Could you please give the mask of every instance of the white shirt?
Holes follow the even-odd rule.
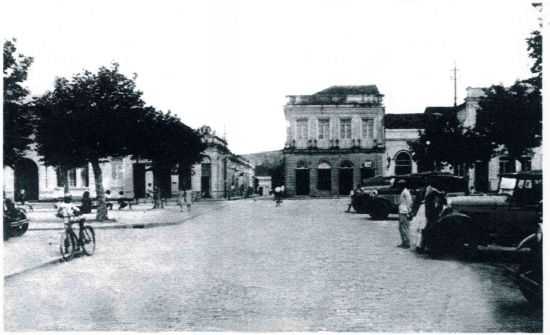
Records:
[[[399,214],[408,214],[410,213],[413,202],[412,197],[410,191],[406,188],[404,188],[400,195],[399,200]]]

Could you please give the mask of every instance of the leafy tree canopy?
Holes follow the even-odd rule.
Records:
[[[133,130],[136,132],[136,139],[132,144],[131,150],[135,158],[150,159],[155,165],[171,168],[176,165],[183,169],[187,169],[194,163],[201,159],[201,154],[204,150],[206,146],[199,133],[181,122],[179,118],[170,112],[164,113],[152,107],[146,107],[137,127]]]
[[[116,63],[109,67],[101,67],[96,74],[88,71],[76,75],[70,80],[61,77],[56,80],[54,89],[35,101],[35,106],[40,117],[37,134],[38,151],[47,165],[75,167],[91,162],[114,156],[121,156],[129,154],[129,149],[136,134],[132,131],[142,120],[144,103],[141,97],[142,93],[136,89],[135,82],[119,72],[119,67]]]
[[[529,154],[531,149],[540,145],[542,137],[542,107],[540,91],[528,81],[518,81],[509,88],[499,85],[494,85],[485,90],[486,96],[481,98],[479,102],[480,108],[477,115],[476,131],[487,136],[495,143],[503,145],[506,153],[513,159],[520,160],[523,155]]]
[[[26,57],[21,54],[17,54],[17,50],[15,44],[16,40],[6,40],[3,46],[3,83],[4,87],[3,96],[4,148],[4,165],[14,167],[16,161],[24,156],[24,152],[29,149],[32,140],[30,137],[33,132],[33,118],[24,99],[30,94],[27,89],[23,86],[23,82],[26,81],[28,70],[33,61],[33,57]]]
[[[440,114],[427,114],[425,128],[420,134],[419,139],[408,143],[413,153],[413,158],[419,166],[419,170],[438,170],[446,165],[450,165],[454,167],[461,165],[472,166],[477,160],[488,160],[492,154],[494,146],[487,137],[476,131],[463,127],[458,120],[456,110]]]

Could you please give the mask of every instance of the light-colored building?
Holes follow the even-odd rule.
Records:
[[[499,174],[520,171],[521,169],[528,170],[537,170],[542,169],[542,146],[532,149],[532,153],[523,157],[523,163],[518,161],[512,161],[507,155],[499,155],[490,159],[488,162],[477,162],[473,168],[467,171],[471,186],[476,190],[481,191],[497,190],[498,186]],[[457,118],[465,127],[474,127],[477,119],[477,112],[480,108],[479,101],[485,94],[483,88],[475,87],[467,87],[466,94],[465,102],[457,109]],[[509,135],[514,137],[514,134]]]
[[[384,120],[385,142],[385,163],[384,176],[396,175],[400,175],[418,172],[417,164],[413,159],[411,150],[408,143],[417,140],[422,129],[424,129],[425,117],[424,113],[412,113],[407,114],[386,114]]]
[[[228,149],[226,140],[219,137],[207,126],[203,126],[200,131],[207,146],[204,152],[202,161],[192,167],[191,178],[191,188],[198,198],[204,198],[221,199],[236,196],[245,196],[249,192],[249,188],[253,187],[254,167],[247,160],[240,156],[234,154]]]
[[[436,114],[456,113],[457,119],[464,127],[473,128],[476,123],[480,97],[485,96],[482,88],[467,87],[465,102],[455,107],[427,107],[423,113],[407,114],[385,114],[385,128],[386,166],[385,175],[399,174],[409,171],[409,158],[413,157],[407,142],[417,140],[421,130],[425,128],[424,121],[428,114]],[[495,191],[498,186],[499,175],[503,173],[520,171],[523,167],[520,161],[512,161],[506,155],[499,155],[486,162],[480,161],[475,163],[474,167],[463,171],[459,168],[454,171],[447,167],[443,170],[468,177],[469,186],[480,192]],[[524,169],[542,169],[542,147],[532,149],[532,154],[524,157]],[[410,165],[410,171],[414,174],[418,169],[413,160]]]
[[[256,176],[255,178],[258,180],[257,191],[260,196],[268,196],[271,194],[272,188],[272,177],[270,176]]]
[[[157,182],[164,190],[164,197],[175,196],[180,189],[192,189],[196,198],[207,197],[219,199],[229,196],[228,190],[234,190],[233,195],[243,195],[243,191],[253,186],[254,167],[241,157],[231,153],[227,147],[226,141],[208,132],[203,138],[207,143],[207,148],[203,154],[202,162],[194,165],[188,173],[179,173],[175,170],[166,175],[162,175]],[[14,169],[5,166],[3,176],[3,189],[7,197],[18,199],[17,195],[21,189],[25,189],[27,200],[39,200],[58,199],[64,196],[63,179],[59,170],[54,167],[44,165],[33,148],[26,153],[26,158],[17,163]],[[133,198],[145,198],[146,189],[149,184],[154,185],[155,182],[149,161],[136,161],[128,157],[113,157],[101,164],[104,190],[109,190],[113,199],[118,197]],[[90,165],[79,168],[68,170],[69,193],[75,198],[80,198],[85,191],[89,191],[92,198],[96,196],[95,180],[92,167]]]
[[[335,195],[348,195],[351,189],[365,179],[384,172],[384,139],[383,123],[385,110],[383,106],[383,96],[375,85],[366,86],[334,86],[311,95],[289,96],[284,109],[287,124],[287,140],[283,151],[285,166],[285,175],[286,191],[288,195],[310,195],[314,196]]]

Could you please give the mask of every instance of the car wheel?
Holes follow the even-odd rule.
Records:
[[[372,219],[379,220],[383,220],[387,218],[389,214],[389,212],[386,206],[384,205],[378,205],[380,206],[376,206],[369,214],[370,215]]]

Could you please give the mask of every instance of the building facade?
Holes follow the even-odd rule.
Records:
[[[383,96],[374,84],[369,86],[334,86],[312,95],[289,96],[284,111],[287,124],[287,139],[283,152],[285,167],[285,181],[287,194],[292,196],[297,195],[323,196],[328,195],[348,195],[350,191],[364,179],[384,173],[384,150],[385,137],[383,123],[385,110],[382,101]]]
[[[483,192],[492,191],[498,188],[499,175],[503,173],[516,172],[522,170],[537,170],[542,169],[542,146],[531,149],[531,154],[527,155],[520,161],[515,161],[505,155],[498,155],[485,162],[476,162],[474,167],[465,172],[469,178],[471,187],[478,191]],[[460,105],[457,111],[457,119],[466,127],[474,127],[477,119],[477,112],[480,108],[479,101],[485,94],[483,88],[475,87],[468,87],[466,90],[466,97],[464,103]]]
[[[418,172],[418,168],[416,163],[413,158],[408,142],[418,140],[420,132],[424,127],[424,122],[425,118],[423,113],[408,114],[386,114],[384,119],[385,143],[385,163],[384,176],[400,175]]]
[[[242,157],[234,154],[228,149],[226,140],[219,137],[207,126],[203,126],[200,131],[207,146],[203,154],[202,161],[192,167],[191,178],[191,188],[198,198],[203,198],[220,199],[238,196],[245,196],[246,194],[253,185],[254,171],[254,166]]]
[[[203,154],[202,162],[193,166],[188,172],[180,173],[176,169],[165,175],[159,176],[160,180],[155,181],[149,161],[137,161],[128,157],[113,157],[100,164],[102,172],[104,190],[109,190],[113,199],[120,197],[129,198],[145,198],[147,185],[161,184],[164,191],[163,197],[176,196],[180,189],[191,189],[196,198],[205,197],[219,199],[229,195],[228,190],[234,189],[236,194],[241,194],[242,190],[252,185],[254,172],[253,166],[241,157],[233,154],[228,150],[226,141],[208,132],[203,138],[207,142],[207,147]],[[15,169],[5,166],[3,176],[3,190],[6,197],[18,200],[18,195],[21,189],[25,190],[27,200],[50,200],[62,198],[64,194],[63,178],[59,170],[54,167],[44,165],[35,150],[31,149],[26,153],[26,157],[16,164]],[[95,180],[91,164],[67,171],[70,194],[75,198],[80,198],[85,191],[89,191],[92,198],[96,196]]]
[[[467,87],[465,102],[455,107],[427,107],[423,113],[403,114],[385,114],[385,141],[387,167],[385,175],[393,175],[418,172],[416,164],[412,159],[412,153],[408,145],[409,141],[417,140],[421,131],[425,128],[426,115],[433,114],[455,113],[458,120],[463,127],[471,128],[475,127],[479,108],[479,101],[484,95],[483,88]],[[507,155],[498,155],[486,161],[477,161],[472,168],[466,169],[457,168],[453,170],[447,167],[443,171],[454,173],[468,178],[469,186],[478,192],[487,192],[494,191],[498,188],[499,174],[534,169],[542,169],[542,146],[532,149],[532,154],[526,156],[521,161],[512,161]]]

